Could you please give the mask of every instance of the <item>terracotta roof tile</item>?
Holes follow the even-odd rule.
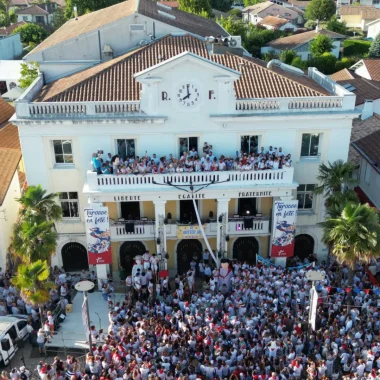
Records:
[[[364,154],[373,164],[377,164],[378,170],[380,170],[380,157],[379,153],[380,141],[380,130],[378,130],[370,134],[363,138],[352,143],[353,146],[363,155]]]
[[[373,116],[363,121],[361,118],[354,119],[351,132],[351,142],[354,142],[363,138],[379,130],[380,130],[380,117],[378,114],[374,114]],[[351,144],[349,150],[349,161],[356,165],[360,165],[361,155]]]
[[[372,80],[376,81],[380,81],[380,59],[363,59],[363,62],[365,65]]]
[[[233,54],[215,55],[208,54],[206,43],[195,37],[189,35],[183,36],[173,36],[169,35],[146,46],[110,61],[99,65],[48,84],[42,90],[34,101],[50,101],[54,102],[77,101],[123,101],[140,99],[140,84],[135,81],[134,74],[175,56],[183,52],[188,51],[238,71],[242,71],[242,76],[235,84],[236,98],[296,97],[309,96],[322,96],[328,93],[324,89],[311,80],[292,75],[288,73],[284,74],[267,69],[254,59],[244,58]]]
[[[267,16],[259,22],[261,23],[259,24],[266,25],[267,25],[275,27],[280,27],[284,25],[290,21],[286,19],[273,16]]]
[[[330,76],[331,79],[337,82],[339,81],[346,80],[350,80],[354,79],[353,75],[352,74],[349,70],[345,68],[331,75]]]
[[[267,16],[281,16],[289,20],[296,20],[298,17],[298,13],[292,10],[291,8],[282,6],[282,5],[272,3],[270,0],[266,2],[260,3],[245,8],[242,12],[249,13],[254,13],[259,15],[259,17],[263,18]]]
[[[18,129],[15,125],[10,123],[5,127],[0,130],[0,207],[4,200],[14,175],[17,169],[19,163],[21,159],[21,149],[19,140]]]
[[[0,30],[0,35],[3,36],[7,36],[11,35],[11,34],[16,28],[25,24],[27,24],[27,22],[25,21],[21,21],[16,23],[15,23],[7,27],[1,27]]]
[[[164,5],[168,6],[172,8],[178,8],[179,6],[179,5],[178,1],[171,1],[167,0],[169,1],[159,1],[158,4]]]
[[[380,82],[372,81],[364,78],[360,76],[353,72],[350,73],[353,79],[347,79],[343,80],[335,79],[336,74],[341,73],[339,72],[329,76],[339,84],[343,86],[350,84],[355,87],[355,90],[350,91],[356,95],[356,105],[364,104],[365,100],[370,99],[374,100],[380,98]]]
[[[288,0],[288,4],[289,3],[297,7],[306,8],[306,7],[310,2],[311,1],[306,1],[292,0]]]
[[[346,6],[340,6],[339,11],[341,16],[350,15],[361,15],[363,19],[368,19],[372,20],[376,19],[380,17],[380,10],[373,6],[363,6],[365,5],[357,6],[352,6],[348,5]]]
[[[18,6],[28,6],[30,5],[28,1],[29,0],[12,0],[10,1],[10,5],[11,7]]]
[[[282,50],[289,49],[293,49],[314,39],[319,34],[325,35],[333,39],[342,39],[347,38],[340,34],[324,29],[323,29],[318,32],[314,30],[302,33],[292,35],[287,37],[283,37],[269,42],[267,46]]]
[[[3,99],[0,96],[0,124],[1,124],[9,120],[11,116],[15,113],[15,111],[14,107],[9,104]]]
[[[41,7],[36,5],[34,5],[29,7],[21,9],[17,11],[16,10],[16,14],[25,15],[47,15],[50,13]]]

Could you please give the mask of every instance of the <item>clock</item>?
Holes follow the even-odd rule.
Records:
[[[200,91],[199,86],[193,83],[189,82],[190,83],[181,84],[178,88],[176,92],[176,102],[185,108],[191,108],[196,106],[201,103],[200,102]]]

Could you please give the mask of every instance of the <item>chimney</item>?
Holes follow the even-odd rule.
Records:
[[[371,99],[369,100],[365,100],[364,106],[362,110],[361,119],[364,120],[365,120],[373,116],[374,113],[373,108],[373,100]]]
[[[79,19],[78,18],[78,15],[77,8],[75,5],[73,9],[74,11],[75,20]]]
[[[102,53],[102,61],[108,61],[113,59],[114,57],[114,53],[112,48],[109,44],[105,44]]]

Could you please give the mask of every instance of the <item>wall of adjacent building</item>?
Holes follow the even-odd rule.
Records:
[[[367,196],[380,211],[380,173],[370,164],[362,157],[360,165],[359,180],[359,185],[364,192]]]
[[[23,49],[21,41],[20,34],[15,34],[1,39],[0,40],[0,60],[14,60],[19,58],[22,54]]]

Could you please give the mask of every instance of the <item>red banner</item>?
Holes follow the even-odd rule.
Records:
[[[84,209],[85,214],[86,232],[87,240],[88,260],[90,265],[107,264],[111,264],[112,262],[111,240],[108,213],[108,207],[101,207],[97,208],[88,208]]]
[[[280,258],[284,258],[293,257],[294,251],[294,241],[296,229],[296,223],[298,211],[298,200],[291,201],[277,201],[274,203],[273,214],[273,225],[272,242],[271,257]]]

